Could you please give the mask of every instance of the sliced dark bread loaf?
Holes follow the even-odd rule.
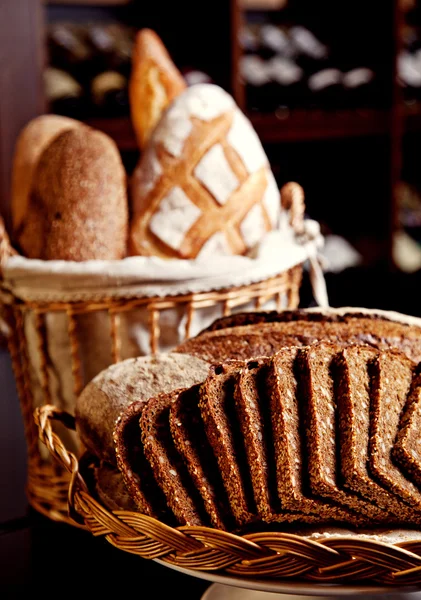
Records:
[[[412,482],[419,487],[421,487],[421,385],[421,376],[418,372],[414,378],[411,391],[407,405],[404,410],[399,427],[397,438],[392,452],[392,456],[401,469]]]
[[[172,438],[169,421],[170,407],[172,402],[176,400],[181,390],[176,390],[167,394],[161,394],[149,400],[140,418],[140,431],[145,455],[153,471],[156,480],[164,494],[168,505],[175,516],[180,525],[208,525],[209,521],[204,508],[202,499],[199,494],[197,489],[191,479],[186,466],[175,446]]]
[[[267,383],[270,399],[270,406],[277,477],[277,484],[278,494],[282,507],[287,510],[316,514],[325,522],[337,521],[358,524],[366,520],[355,513],[329,501],[324,501],[312,495],[308,485],[306,451],[305,445],[303,416],[301,411],[297,378],[301,377],[297,371],[299,364],[298,360],[299,348],[289,347],[281,350],[272,358],[268,374]]]
[[[339,421],[340,441],[340,453],[341,473],[344,486],[351,491],[358,494],[392,514],[390,524],[398,524],[407,523],[416,518],[416,513],[372,476],[368,467],[369,459],[371,383],[370,378],[370,366],[380,352],[366,346],[351,346],[342,350],[336,360],[338,379],[338,388],[337,401]]]
[[[411,386],[416,365],[400,352],[396,351],[381,352],[373,362],[373,377],[371,397],[370,430],[369,461],[370,468],[375,477],[387,488],[418,512],[418,522],[421,522],[421,493],[412,482],[407,479],[399,468],[393,463],[391,454],[399,429],[400,419],[406,405]]]
[[[272,432],[269,399],[267,391],[267,376],[271,358],[259,358],[247,362],[236,382],[234,393],[235,404],[245,446],[249,471],[258,515],[266,522],[291,522],[299,520],[303,522],[316,522],[320,519],[316,515],[312,515],[285,510],[281,508],[277,492],[275,457],[273,450]]]
[[[175,524],[176,520],[169,509],[164,495],[156,480],[151,466],[146,458],[141,440],[141,434],[139,422],[147,402],[139,400],[130,404],[121,414],[117,420],[113,435],[118,468],[122,475],[124,483],[140,512],[156,518],[170,524]]]
[[[257,520],[256,509],[246,457],[245,444],[238,421],[233,398],[236,381],[244,368],[244,363],[240,361],[226,361],[228,362],[211,366],[209,374],[205,381],[201,384],[199,405],[202,418],[204,423],[206,435],[215,455],[228,497],[230,506],[237,523],[241,527]]]
[[[329,498],[342,505],[369,517],[371,523],[387,523],[390,519],[390,514],[383,509],[351,492],[344,490],[341,484],[339,454],[340,443],[337,439],[337,414],[334,360],[341,348],[339,345],[326,342],[320,342],[299,351],[304,385],[303,393],[306,437],[308,460],[308,467],[310,486],[312,493],[317,496]]]
[[[229,508],[228,498],[218,468],[217,462],[206,436],[198,404],[200,386],[196,385],[180,394],[170,406],[170,427],[175,446],[185,462],[191,478],[203,500],[205,508],[214,527],[224,530],[233,530],[237,527],[234,518]]]
[[[207,331],[184,342],[176,348],[174,352],[182,352],[195,355],[211,362],[225,360],[229,358],[245,360],[261,356],[270,356],[285,346],[306,346],[320,340],[330,341],[344,346],[350,344],[365,344],[381,349],[397,348],[402,351],[410,358],[416,361],[421,361],[421,328],[390,320],[361,315],[338,319],[319,314],[317,319],[312,320],[304,313],[304,318],[293,320],[290,312],[291,319],[285,321],[261,322]],[[280,318],[284,316],[281,311]]]

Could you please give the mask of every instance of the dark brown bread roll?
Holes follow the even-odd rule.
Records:
[[[117,147],[112,139],[105,134],[84,125],[61,133],[55,137],[42,153],[33,176],[32,187],[26,215],[16,233],[19,246],[26,257],[48,260],[66,260],[81,261],[93,259],[113,260],[123,258],[126,254],[128,219],[126,173]]]

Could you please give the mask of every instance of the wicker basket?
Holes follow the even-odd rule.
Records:
[[[390,543],[346,535],[329,537],[316,541],[295,534],[278,531],[268,531],[256,532],[245,535],[236,535],[212,528],[191,526],[173,528],[155,519],[136,512],[124,511],[110,511],[98,502],[91,493],[81,473],[76,456],[67,450],[59,437],[54,433],[52,423],[56,420],[62,421],[69,427],[74,427],[74,418],[50,405],[35,409],[35,420],[40,438],[61,466],[69,472],[70,480],[67,490],[60,488],[67,500],[69,513],[68,522],[89,531],[95,536],[104,538],[115,547],[147,559],[157,559],[170,566],[201,572],[212,572],[252,580],[257,578],[270,581],[309,582],[321,584],[354,584],[359,581],[371,585],[380,583],[389,586],[421,586],[421,531],[418,538],[398,543]],[[57,483],[50,480],[48,484],[52,487]]]
[[[189,337],[194,314],[203,308],[222,307],[221,313],[225,315],[250,307],[251,302],[257,310],[270,301],[277,307],[296,308],[298,304],[303,265],[299,264],[269,279],[248,285],[215,291],[175,296],[115,298],[109,298],[99,301],[93,298],[82,302],[26,302],[16,297],[0,283],[0,303],[1,319],[8,329],[7,342],[13,368],[22,413],[28,452],[28,473],[26,490],[29,503],[37,510],[54,520],[68,521],[67,498],[69,483],[69,473],[59,464],[54,462],[39,442],[37,428],[33,417],[34,409],[43,404],[53,405],[63,410],[51,396],[51,377],[47,362],[47,351],[50,341],[46,321],[52,315],[61,315],[65,324],[64,331],[71,351],[68,367],[73,399],[77,397],[83,388],[96,373],[84,376],[81,361],[82,344],[77,324],[81,316],[101,313],[102,325],[108,322],[110,353],[110,364],[121,359],[120,319],[141,308],[147,311],[150,351],[155,352],[159,347],[161,332],[159,324],[161,312],[173,308],[181,311],[185,318],[184,338]],[[282,189],[283,206],[290,210],[291,224],[298,235],[303,232],[304,200],[302,190],[298,184],[291,183]],[[5,262],[14,252],[2,223],[0,223],[0,276]],[[26,318],[31,320],[31,350],[36,349],[38,378],[36,398],[31,371],[34,360],[30,355]],[[66,412],[73,413],[65,407]]]

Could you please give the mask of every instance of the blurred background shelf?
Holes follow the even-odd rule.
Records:
[[[359,110],[328,111],[316,110],[296,110],[290,111],[287,109],[278,111],[274,114],[253,114],[249,115],[254,127],[264,142],[273,142],[323,140],[335,138],[356,137],[378,135],[385,135],[389,132],[390,111],[373,109]]]
[[[206,28],[191,25],[203,21],[203,5],[195,0],[169,4],[166,0],[8,0],[0,5],[0,68],[8,88],[16,91],[0,98],[1,129],[0,174],[1,210],[7,221],[9,173],[14,141],[21,126],[35,115],[46,111],[73,116],[112,136],[119,148],[129,172],[140,157],[130,120],[127,89],[130,72],[131,45],[136,31],[147,26],[157,31],[188,84],[209,80],[226,89],[250,118],[265,147],[279,185],[294,179],[305,187],[307,214],[321,223],[324,231],[342,235],[362,253],[367,264],[382,262],[392,269],[403,265],[395,255],[395,237],[404,231],[421,245],[421,175],[417,166],[421,145],[421,2],[414,0],[356,0],[340,2],[333,0],[215,0],[206,8]]]
[[[120,6],[129,4],[134,0],[44,0],[44,4],[49,5],[72,6]]]

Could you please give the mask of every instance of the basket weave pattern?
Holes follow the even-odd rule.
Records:
[[[368,583],[380,583],[394,586],[421,585],[421,532],[419,540],[391,544],[346,536],[314,541],[292,534],[274,531],[253,533],[241,536],[206,527],[184,526],[173,528],[151,517],[130,511],[109,511],[92,496],[79,470],[78,459],[68,451],[52,427],[52,422],[58,419],[73,427],[72,418],[51,405],[46,405],[35,410],[34,419],[40,438],[61,466],[69,472],[68,501],[69,523],[87,529],[95,536],[103,537],[115,547],[147,559],[160,559],[167,564],[199,571],[214,571],[243,578],[304,580],[327,584],[362,581]]]
[[[243,287],[195,294],[154,298],[139,298],[128,300],[115,299],[93,303],[37,303],[21,302],[14,298],[1,305],[3,319],[9,326],[8,346],[20,401],[28,453],[28,470],[27,493],[30,503],[42,513],[56,520],[67,520],[67,511],[63,503],[64,491],[68,486],[68,476],[66,472],[42,459],[39,449],[37,429],[33,420],[34,399],[31,383],[27,336],[24,327],[24,317],[32,312],[34,319],[44,404],[51,404],[45,319],[52,311],[67,314],[67,327],[71,357],[71,366],[74,398],[78,396],[88,381],[83,380],[76,317],[97,311],[108,313],[112,363],[120,361],[121,343],[119,329],[120,315],[125,312],[134,311],[141,306],[146,307],[149,317],[149,337],[151,353],[158,350],[160,335],[160,312],[172,308],[181,307],[187,317],[184,338],[188,338],[195,310],[222,304],[222,313],[227,316],[237,307],[245,306],[252,301],[257,310],[270,300],[274,300],[279,309],[286,298],[287,308],[297,308],[299,300],[299,292],[303,267],[299,265],[270,279]],[[51,485],[53,477],[55,485]]]

